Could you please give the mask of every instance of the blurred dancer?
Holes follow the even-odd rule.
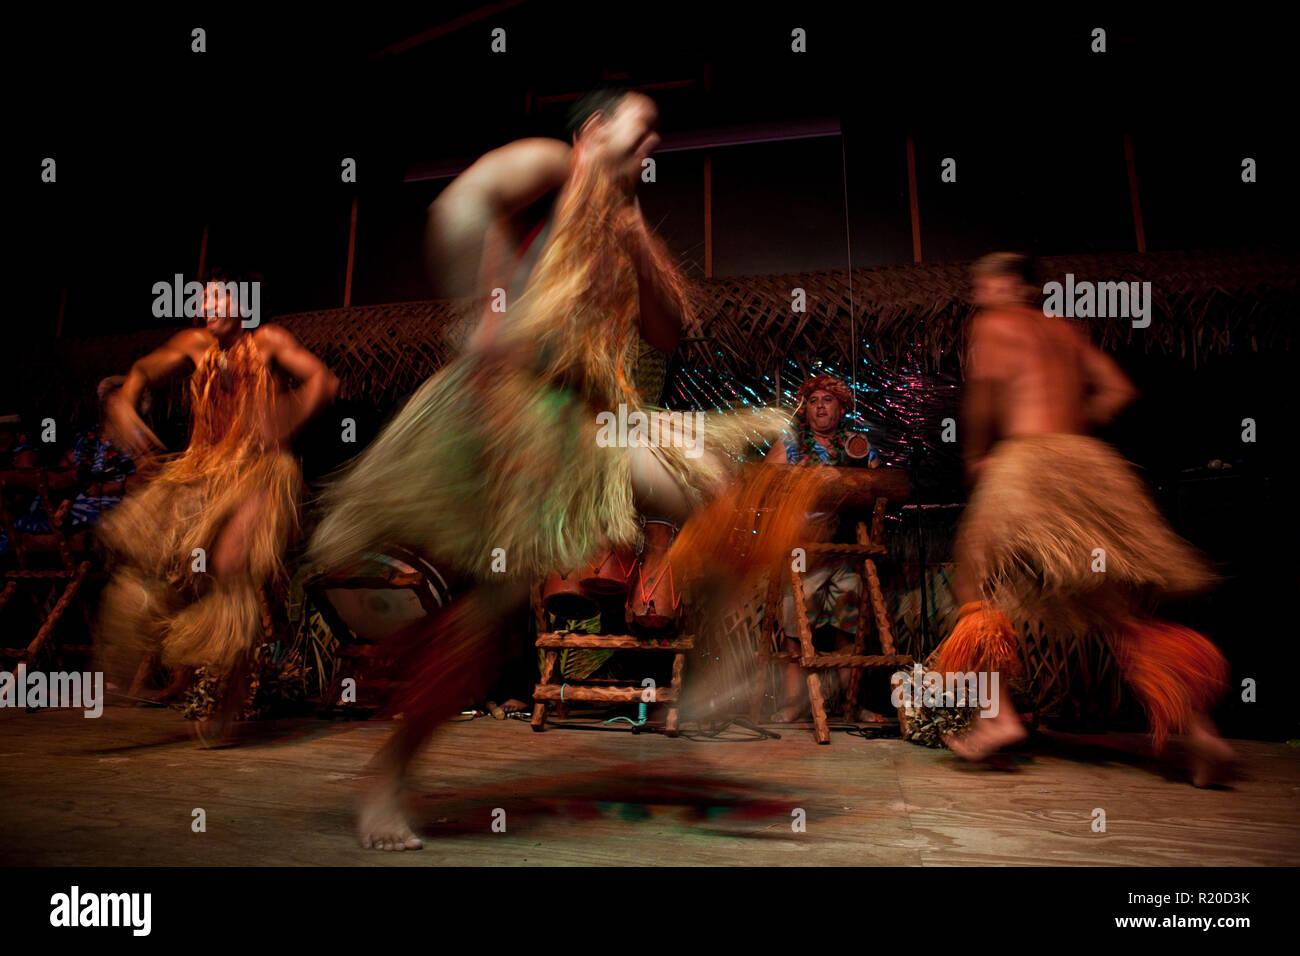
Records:
[[[189,446],[103,519],[99,530],[115,564],[102,601],[100,651],[106,669],[120,684],[130,680],[134,669],[161,645],[163,663],[174,668],[207,666],[228,680],[228,689],[216,712],[196,725],[204,744],[220,743],[245,700],[248,657],[262,630],[259,591],[283,570],[283,554],[298,526],[299,465],[288,449],[291,436],[337,394],[337,378],[286,330],[271,324],[245,330],[231,282],[209,281],[205,291],[206,327],[185,330],[133,365],[123,385],[108,398],[107,427],[114,443],[136,457],[161,449],[161,443],[135,412],[141,391],[191,367],[190,392],[193,418]],[[289,392],[277,381],[277,373],[295,378],[300,386]],[[201,548],[206,568],[195,566]]]
[[[571,117],[572,145],[537,139],[516,141],[485,155],[447,187],[430,209],[429,249],[440,294],[479,294],[490,302],[462,354],[435,374],[323,496],[324,517],[311,543],[309,558],[325,568],[343,566],[384,543],[400,543],[476,581],[473,590],[434,621],[401,635],[410,652],[411,696],[399,706],[404,717],[378,756],[359,807],[358,835],[364,848],[417,849],[422,845],[407,822],[400,790],[412,759],[429,734],[467,698],[481,699],[501,662],[510,614],[525,603],[531,584],[556,567],[572,567],[604,545],[629,546],[639,534],[638,509],[681,520],[727,485],[731,454],[753,438],[753,428],[720,420],[701,435],[685,435],[686,420],[658,442],[610,442],[597,423],[600,413],[650,413],[629,379],[640,337],[662,351],[675,348],[687,308],[682,281],[664,246],[647,229],[634,191],[644,162],[657,143],[655,105],[645,95],[603,90],[580,101]],[[521,257],[530,212],[533,218],[535,266]],[[554,193],[553,213],[537,221],[535,214]],[[698,563],[711,561],[707,549],[696,547],[690,556]],[[721,498],[721,510],[758,491]],[[779,432],[782,416],[775,413],[762,420]],[[774,537],[770,533],[754,546],[755,558]]]
[[[1018,663],[1018,645],[1010,620],[1039,620],[1058,632],[1094,631],[1109,636],[1124,674],[1148,714],[1157,753],[1171,732],[1185,732],[1194,757],[1194,783],[1210,784],[1234,756],[1205,713],[1225,688],[1229,669],[1221,653],[1201,634],[1147,617],[1147,608],[1159,599],[1197,593],[1213,579],[1197,554],[1167,526],[1143,484],[1114,449],[1085,432],[1114,418],[1137,394],[1114,360],[1092,346],[1075,326],[1032,307],[1036,289],[1029,259],[1013,253],[994,253],[973,267],[974,303],[980,310],[971,326],[963,411],[967,466],[974,488],[956,540],[957,579],[953,588],[963,605],[955,632],[938,648],[936,669],[942,673],[1001,671],[1001,699],[995,716],[976,719],[968,732],[947,742],[962,757],[976,760],[1026,735],[1004,685]]]

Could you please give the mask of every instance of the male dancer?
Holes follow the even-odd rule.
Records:
[[[1120,666],[1147,712],[1158,752],[1171,732],[1185,732],[1194,757],[1194,782],[1199,786],[1212,782],[1233,758],[1205,712],[1227,685],[1228,667],[1220,652],[1199,633],[1147,617],[1146,607],[1160,598],[1197,592],[1210,584],[1211,575],[1195,552],[1167,526],[1140,480],[1111,447],[1085,433],[1109,421],[1137,396],[1134,387],[1112,359],[1091,345],[1075,326],[1031,307],[1035,292],[1033,269],[1026,256],[997,252],[978,261],[973,269],[975,316],[970,332],[963,414],[967,470],[975,485],[956,543],[957,578],[953,589],[962,604],[958,626],[936,653],[939,672],[1002,671],[998,715],[975,720],[969,732],[946,742],[960,756],[977,760],[1025,735],[1004,683],[1019,661],[1011,620],[1039,620],[1055,631],[1096,631],[1111,638]]]
[[[337,378],[284,328],[269,324],[246,330],[236,298],[237,283],[210,280],[205,289],[205,327],[187,329],[133,364],[124,384],[108,401],[108,425],[113,441],[136,457],[162,446],[135,410],[141,391],[191,367],[190,392],[193,420],[189,447],[103,519],[99,531],[115,561],[114,576],[105,590],[101,611],[101,653],[107,670],[121,683],[160,643],[164,663],[175,668],[206,666],[229,679],[229,688],[217,713],[197,724],[202,743],[219,744],[245,700],[248,657],[260,634],[260,589],[283,570],[283,553],[298,526],[299,465],[288,450],[290,437],[337,394]],[[293,376],[300,384],[292,392],[283,388],[276,373]]]
[[[475,579],[476,587],[425,629],[402,639],[420,645],[401,722],[379,755],[359,808],[358,833],[362,847],[395,850],[421,848],[402,807],[401,785],[417,749],[464,697],[481,697],[500,662],[508,612],[525,602],[530,585],[555,567],[573,567],[607,542],[620,547],[636,541],[639,508],[681,520],[725,486],[730,464],[726,453],[754,434],[754,415],[746,428],[720,423],[704,436],[705,454],[689,458],[679,446],[604,447],[598,439],[598,415],[625,405],[636,413],[646,409],[629,377],[640,338],[665,351],[675,347],[687,307],[681,280],[665,248],[647,229],[634,193],[643,162],[657,143],[655,106],[640,93],[602,91],[579,102],[571,118],[572,146],[543,140],[520,140],[485,155],[448,187],[430,209],[429,244],[441,294],[476,292],[493,301],[506,289],[506,312],[487,311],[462,355],[436,373],[322,497],[325,514],[308,554],[318,566],[337,567],[386,542],[399,542]],[[522,214],[557,189],[553,222],[521,294],[516,295]],[[758,537],[753,554],[788,549],[780,528]],[[698,563],[710,559],[705,547],[691,555]]]

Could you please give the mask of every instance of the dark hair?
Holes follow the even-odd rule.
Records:
[[[971,271],[973,276],[1014,276],[1030,286],[1037,286],[1037,270],[1034,260],[1027,254],[1016,252],[995,252],[983,256],[972,265]]]
[[[245,268],[224,264],[212,266],[205,269],[205,275],[202,281],[205,285],[212,282],[231,283],[262,281],[263,277],[258,272]]]
[[[613,113],[621,101],[630,91],[625,88],[611,86],[598,88],[587,93],[575,102],[567,114],[566,127],[566,135],[571,139],[578,134],[588,118],[597,113],[602,113],[607,116]]]

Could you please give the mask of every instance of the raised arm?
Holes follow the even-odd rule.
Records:
[[[663,352],[670,352],[677,347],[687,315],[688,305],[676,269],[670,261],[668,252],[659,239],[651,234],[640,211],[639,201],[634,201],[636,224],[633,234],[632,258],[636,267],[639,291],[639,326],[641,334],[647,343]]]
[[[532,138],[515,141],[485,154],[448,185],[430,207],[426,231],[426,249],[431,276],[437,296],[456,297],[479,295],[507,281],[508,220],[550,192],[559,189],[568,178],[571,147],[559,140]]]

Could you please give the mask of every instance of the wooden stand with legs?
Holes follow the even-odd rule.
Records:
[[[875,500],[871,530],[862,522],[857,523],[857,545],[815,544],[804,548],[807,555],[838,556],[862,559],[862,583],[883,652],[874,656],[865,654],[867,608],[861,609],[851,651],[818,653],[813,644],[812,632],[807,620],[802,573],[790,565],[789,572],[800,649],[796,653],[779,650],[783,606],[781,586],[787,565],[777,568],[770,577],[764,610],[758,669],[751,701],[751,720],[761,721],[770,661],[796,662],[805,670],[815,738],[819,744],[830,743],[830,733],[820,672],[847,667],[852,672],[846,692],[843,715],[846,721],[855,723],[858,694],[863,670],[885,668],[891,670],[910,669],[913,663],[912,656],[897,654],[875,560],[887,553],[881,541],[887,498],[881,496]]]
[[[0,610],[24,588],[39,623],[36,634],[22,646],[0,647],[0,658],[12,658],[31,667],[36,665],[39,656],[46,653],[53,662],[60,661],[62,652],[69,651],[90,654],[91,645],[56,644],[54,637],[58,623],[74,603],[79,606],[87,634],[93,634],[93,618],[80,590],[92,574],[93,563],[75,551],[69,528],[73,498],[67,497],[55,508],[52,478],[67,475],[67,470],[15,469],[0,472],[0,530],[9,540],[14,565],[0,573]],[[11,517],[20,503],[25,504],[33,497],[39,500],[49,520],[49,530],[42,532],[22,532]],[[44,563],[47,569],[33,569],[30,565]]]
[[[673,653],[672,677],[668,686],[653,688],[653,703],[668,705],[664,735],[678,737],[678,706],[687,654],[695,648],[693,636],[680,635],[659,639],[642,639],[632,635],[598,635],[549,631],[547,615],[541,604],[539,588],[535,588],[533,604],[538,623],[537,647],[544,651],[540,679],[534,691],[534,706],[531,726],[536,733],[545,730],[548,702],[554,702],[562,715],[568,701],[597,701],[609,703],[640,703],[649,688],[638,685],[614,684],[603,681],[581,681],[564,682],[557,672],[560,652],[567,648],[575,648],[662,653]]]

